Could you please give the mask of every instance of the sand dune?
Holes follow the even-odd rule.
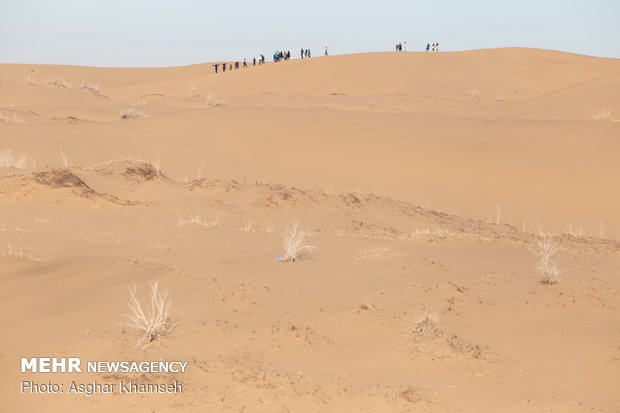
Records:
[[[620,265],[619,165],[620,141],[620,61],[544,50],[511,48],[453,53],[376,53],[288,61],[215,74],[211,63],[171,68],[99,68],[41,65],[1,65],[0,76],[0,278],[4,286],[1,299],[3,403],[10,411],[363,411],[617,411],[620,373],[618,288]],[[46,375],[45,381],[132,380],[142,383],[184,382],[183,395],[20,395],[21,380],[43,380],[41,375],[18,372],[19,357],[42,355],[79,356],[86,360],[187,360],[190,366],[184,375]],[[141,296],[155,279],[170,293],[174,329],[148,345],[138,345],[139,333],[127,326],[128,287],[135,283]],[[558,246],[559,284],[541,284],[535,253],[542,232]],[[297,221],[308,232],[307,249],[296,263],[279,263],[283,232]]]

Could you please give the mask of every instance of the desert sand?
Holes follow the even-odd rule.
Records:
[[[1,410],[9,412],[168,412],[620,412],[620,61],[524,47],[449,53],[372,53],[280,62],[215,74],[211,63],[169,68],[103,68],[45,65],[0,65],[0,324]],[[188,360],[187,373],[180,375],[21,374],[20,357],[80,357],[84,360]],[[20,382],[116,381],[122,379],[143,383],[183,382],[183,394],[140,395],[20,394]],[[147,343],[128,323],[130,286],[143,298],[154,280],[169,294],[171,331]],[[307,233],[304,250],[296,262],[279,262],[284,234],[296,221]],[[536,247],[544,238],[559,248],[552,262],[559,270],[558,283],[542,283]]]

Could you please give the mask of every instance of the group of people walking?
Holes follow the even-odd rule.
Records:
[[[239,69],[240,67],[240,61],[232,62],[217,63],[213,64],[215,69],[215,73],[217,73],[220,66],[222,67],[222,71],[225,72],[228,68],[228,70]],[[261,54],[258,59],[254,56],[252,63],[255,67],[257,63],[260,65],[265,63],[265,58],[263,54]],[[247,59],[244,58],[242,64],[244,68],[248,67]]]
[[[281,60],[289,60],[291,56],[291,55],[290,51],[285,52],[281,51],[275,51],[273,57],[274,62],[278,62]]]
[[[222,67],[222,71],[237,69],[240,67],[240,62],[219,63],[213,64],[216,74],[220,66]],[[282,60],[291,60],[291,51],[276,51],[273,55],[273,61],[278,62]],[[439,51],[439,43],[436,42],[431,43],[427,43],[425,51],[432,51],[434,52]],[[395,51],[407,51],[407,41],[396,43]],[[311,50],[302,48],[300,52],[301,59],[311,57]],[[261,54],[258,60],[254,56],[252,63],[255,67],[257,63],[260,65],[265,63],[265,57]],[[245,58],[242,63],[244,68],[249,67]],[[325,46],[325,56],[328,56],[328,48]]]
[[[249,67],[246,59],[243,59],[242,63],[238,61],[234,62],[230,62],[218,63],[212,64],[217,74],[221,66],[222,72],[226,72],[226,70],[240,69],[241,64],[243,68]],[[273,61],[278,62],[282,60],[291,60],[291,51],[276,51],[273,55]],[[258,59],[255,56],[252,61],[252,66],[260,65],[265,63],[265,58],[263,54],[261,54]],[[310,49],[301,48],[301,58],[311,58],[311,53]],[[328,50],[326,46],[325,51],[325,56],[328,56]]]
[[[434,41],[431,45],[431,43],[427,43],[425,50],[426,52],[431,51],[436,52],[434,51],[439,51],[439,43]],[[405,41],[401,43],[400,42],[396,44],[396,51],[407,51],[407,42]]]

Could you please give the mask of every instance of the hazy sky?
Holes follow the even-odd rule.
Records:
[[[276,50],[291,50],[293,57],[298,57],[301,48],[311,48],[314,56],[322,55],[326,45],[333,54],[392,50],[398,41],[407,41],[409,50],[422,50],[427,42],[438,41],[443,51],[512,46],[546,48],[599,56],[620,58],[620,0],[382,0],[300,1],[288,0],[253,0],[0,0],[0,63],[48,63],[105,66],[170,66],[220,60],[239,60],[263,53],[268,58]]]

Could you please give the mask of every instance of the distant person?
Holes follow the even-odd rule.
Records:
[[[247,68],[247,63],[245,58],[244,57],[243,63],[243,67],[246,68]]]
[[[290,51],[291,50],[287,51],[286,59],[289,60],[290,60],[291,55]]]
[[[305,58],[304,57],[304,50],[302,47],[301,52],[301,59]]]
[[[308,49],[308,56],[310,59],[311,55],[311,51],[312,50]]]
[[[239,69],[239,63],[237,60],[235,63],[235,69]]]
[[[217,63],[213,65],[215,68],[215,72],[217,75],[218,71],[218,68],[219,64]]]
[[[226,70],[226,63],[222,63],[223,71],[224,73]]]
[[[427,43],[425,51],[428,52],[430,49],[430,43]]]
[[[329,48],[325,47],[325,56],[328,56],[328,49]]]
[[[405,53],[407,50],[407,43],[405,40],[403,44],[404,49]]]
[[[265,58],[263,54],[261,54],[261,61],[263,65],[265,62]]]
[[[439,49],[439,43],[437,42],[435,46],[435,51],[437,51],[438,53]]]
[[[256,66],[256,57],[254,57],[253,60],[253,66]]]

